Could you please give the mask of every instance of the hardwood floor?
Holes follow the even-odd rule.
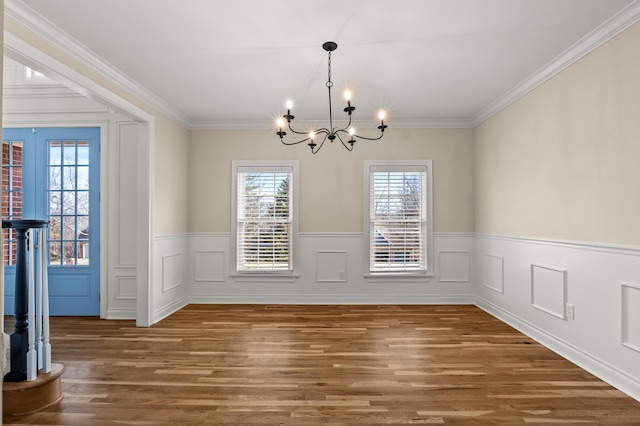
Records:
[[[4,418],[4,424],[150,425],[233,424],[309,425],[428,424],[512,425],[523,424],[640,424],[640,403],[615,389],[474,306],[307,306],[191,305],[151,328],[136,328],[132,321],[107,321],[90,318],[52,318],[53,361],[65,365],[62,402],[39,413],[19,418]]]

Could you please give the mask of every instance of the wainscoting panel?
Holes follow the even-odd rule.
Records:
[[[486,253],[504,253],[504,293],[500,294],[484,285],[476,285],[477,305],[535,339],[640,401],[640,288],[634,284],[640,282],[640,248],[632,247],[478,234],[476,238],[477,273],[479,277],[492,276],[493,272],[487,270]],[[567,302],[575,307],[574,318],[568,316],[563,320]]]
[[[106,267],[106,277],[101,288],[101,304],[106,311],[106,319],[136,319],[137,277],[137,232],[136,213],[138,157],[137,153],[139,129],[138,124],[130,121],[109,122],[108,143],[102,145],[102,155],[107,157],[107,166],[104,170],[108,188],[101,198],[104,207],[108,213],[102,216],[106,221],[107,235],[107,261],[102,265]]]
[[[439,273],[439,282],[471,282],[471,272],[470,251],[461,251],[441,250],[439,253],[439,265],[438,269]]]
[[[115,254],[117,265],[135,266],[137,261],[136,245],[137,225],[135,220],[136,214],[136,200],[138,196],[136,190],[138,154],[138,141],[139,128],[136,123],[118,122],[115,126],[117,140],[110,153],[113,158],[113,166],[117,169],[108,178],[114,181],[111,185],[116,188],[117,200],[113,200],[113,205],[109,205],[110,211],[109,220],[111,221],[110,226],[118,232],[117,239],[117,248]]]
[[[117,292],[114,297],[117,300],[136,300],[137,290],[136,284],[136,280],[135,276],[117,276],[116,279],[116,286]],[[135,303],[134,306],[135,309]]]
[[[187,256],[188,240],[185,235],[154,237],[152,252],[152,281],[150,285],[150,298],[152,309],[152,323],[157,322],[188,304],[188,290],[187,279],[194,279],[187,275],[186,258],[191,264],[193,255]]]
[[[176,254],[166,255],[162,257],[162,291],[166,292],[182,285],[183,284],[181,269],[182,269],[181,264],[182,255],[178,253]]]
[[[621,341],[623,345],[640,353],[640,285],[623,281],[621,284],[622,305],[621,320]]]
[[[318,251],[316,254],[316,282],[347,282],[347,255],[346,251]]]
[[[484,264],[483,284],[485,287],[499,293],[504,293],[504,257],[486,253],[484,253],[482,260]]]
[[[564,320],[565,316],[567,273],[564,269],[531,264],[531,305],[535,308]]]
[[[137,294],[137,289],[136,268],[128,268],[123,267],[119,268],[114,268],[112,283],[109,287],[109,291],[115,292],[108,295],[110,302],[107,311],[107,318],[112,320],[121,319],[126,319],[130,320],[135,319],[136,302]]]
[[[201,261],[195,259],[203,252],[221,252],[226,263],[224,267],[219,264],[206,272],[210,275],[224,278],[216,281],[201,281],[192,266],[187,274],[189,303],[337,304],[344,303],[369,304],[398,304],[445,303],[468,304],[474,301],[472,276],[471,253],[473,249],[473,235],[457,233],[437,233],[434,240],[435,254],[442,251],[455,253],[454,257],[444,260],[448,268],[445,278],[460,280],[440,283],[439,276],[424,279],[418,282],[370,282],[365,278],[367,272],[366,244],[363,233],[302,233],[299,237],[295,260],[295,278],[286,280],[272,280],[244,278],[234,280],[233,265],[229,264],[231,235],[227,233],[188,234],[189,246],[187,256],[191,265]],[[464,271],[452,270],[454,265],[460,266]]]
[[[224,251],[196,251],[194,254],[194,282],[224,282],[225,278],[225,260]]]

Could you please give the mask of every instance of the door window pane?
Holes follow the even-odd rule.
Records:
[[[78,141],[77,144],[77,164],[80,165],[89,165],[89,142],[87,141]]]
[[[75,248],[76,244],[74,241],[68,241],[63,243],[64,251],[64,265],[75,265],[76,263],[75,258],[76,260],[76,252]]]
[[[61,265],[62,258],[61,243],[57,241],[53,242],[50,242],[49,247],[50,259],[49,264],[52,265]]]
[[[76,190],[76,172],[75,167],[72,166],[62,167],[62,186],[64,190]]]
[[[63,210],[62,210],[65,215],[75,215],[76,211],[76,201],[75,192],[66,191],[61,194],[63,194]]]
[[[63,144],[63,165],[76,165],[76,147],[74,141],[65,141]]]
[[[77,180],[77,189],[80,190],[89,190],[89,167],[87,166],[81,166],[79,167],[78,167],[76,172]]]

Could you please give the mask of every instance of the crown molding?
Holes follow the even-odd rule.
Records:
[[[217,121],[192,121],[191,123],[190,130],[261,130],[274,129],[274,133],[276,131],[274,121],[267,121],[263,120],[259,121]]]
[[[186,127],[191,128],[191,121],[184,115],[150,91],[104,60],[82,44],[64,32],[19,0],[5,0],[5,15],[14,20],[76,60],[84,64],[101,75],[144,101],[154,108]]]
[[[191,121],[190,130],[271,130],[276,130],[273,121],[266,121],[253,121],[249,122],[243,121]],[[394,120],[387,131],[395,129],[442,128],[471,128],[475,127],[473,121],[469,119],[438,119],[436,120]],[[302,128],[313,127],[318,121],[304,120],[296,120],[296,126]],[[376,125],[357,125],[356,127],[365,129],[370,128],[375,129]]]
[[[554,59],[545,65],[536,72],[503,95],[471,119],[472,127],[476,127],[539,86],[590,53],[640,20],[640,0],[635,0],[626,7],[589,33]]]
[[[393,128],[410,128],[414,129],[421,128],[471,128],[475,127],[473,121],[469,119],[423,119],[419,120],[392,120]]]
[[[31,9],[20,0],[5,0],[5,14],[55,46],[117,85],[124,88],[156,109],[190,130],[233,130],[254,129],[258,130],[273,129],[273,123],[268,121],[247,122],[233,121],[193,121],[153,93],[98,56],[90,50]],[[470,119],[445,119],[399,120],[393,122],[393,128],[472,128],[476,127],[596,49],[626,29],[640,20],[640,0],[634,1],[584,37],[529,77],[507,92]]]

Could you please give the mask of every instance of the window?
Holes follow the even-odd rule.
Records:
[[[432,183],[431,159],[422,161],[368,161],[365,165],[366,198],[365,219],[369,249],[368,269],[371,276],[389,274],[413,276],[429,276],[433,275],[432,258],[433,237],[432,222]]]
[[[233,177],[234,197],[233,206],[235,254],[235,271],[239,273],[266,272],[271,273],[292,274],[294,270],[294,248],[297,232],[297,162],[292,161],[280,162],[260,162],[256,161],[242,162],[233,162]]]

